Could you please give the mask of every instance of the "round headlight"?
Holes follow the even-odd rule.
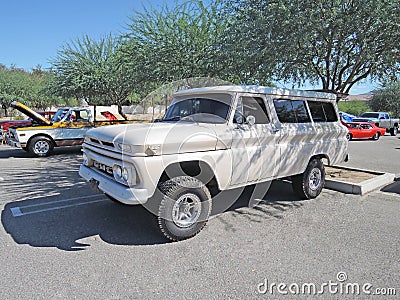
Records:
[[[129,179],[129,173],[127,169],[125,168],[123,168],[122,171],[122,176],[121,176],[123,180],[125,180],[127,183]]]
[[[123,177],[122,176],[122,168],[120,166],[116,166],[114,169],[115,175],[119,178]]]

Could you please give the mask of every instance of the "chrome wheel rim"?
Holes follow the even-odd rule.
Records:
[[[186,193],[178,198],[173,207],[172,214],[172,219],[175,224],[179,227],[185,228],[190,226],[194,224],[198,219],[200,215],[201,209],[201,202],[200,198],[196,195],[192,193]]]
[[[322,173],[320,169],[314,168],[311,172],[309,178],[309,186],[311,190],[316,190],[320,187],[322,180]]]
[[[41,140],[42,141],[37,141],[34,146],[34,152],[37,154],[44,154],[48,153],[49,149],[50,149],[50,145],[47,141]]]

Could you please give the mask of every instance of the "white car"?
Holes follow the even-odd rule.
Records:
[[[83,142],[84,134],[91,128],[105,125],[126,123],[125,119],[119,115],[116,107],[112,106],[108,107],[100,106],[95,107],[91,106],[85,107],[69,107],[59,108],[51,120],[49,120],[29,108],[23,104],[18,102],[13,102],[11,106],[28,116],[33,120],[33,124],[16,128],[10,128],[8,132],[9,136],[8,142],[10,146],[17,147],[29,152],[34,156],[43,157],[50,155],[55,147],[81,145]]]
[[[83,145],[84,161],[80,168],[80,175],[112,199],[127,204],[143,204],[149,202],[154,205],[160,229],[170,240],[180,240],[194,236],[203,228],[210,215],[212,202],[220,192],[256,183],[269,182],[278,178],[291,177],[294,190],[303,198],[313,198],[319,195],[324,185],[325,174],[323,160],[329,165],[348,160],[347,129],[341,124],[337,109],[336,96],[332,94],[254,86],[221,86],[195,89],[177,92],[163,119],[155,123],[108,126],[88,131]]]

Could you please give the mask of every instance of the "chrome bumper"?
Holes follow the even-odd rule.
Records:
[[[142,204],[146,203],[149,197],[147,189],[142,189],[132,188],[125,186],[95,171],[88,167],[81,165],[79,172],[80,176],[84,178],[87,181],[91,183],[92,187],[98,189],[122,203],[130,205],[135,205]]]

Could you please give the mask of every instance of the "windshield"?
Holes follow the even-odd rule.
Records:
[[[362,117],[371,118],[377,118],[379,117],[379,113],[364,113],[360,116]]]
[[[228,94],[219,94],[215,95],[207,95],[188,98],[182,99],[176,99],[168,109],[165,116],[161,121],[188,121],[206,123],[223,123],[227,121],[232,96]]]
[[[70,110],[60,109],[59,109],[55,114],[52,119],[53,122],[59,122],[63,120],[63,117],[64,119],[66,115],[69,111]]]

